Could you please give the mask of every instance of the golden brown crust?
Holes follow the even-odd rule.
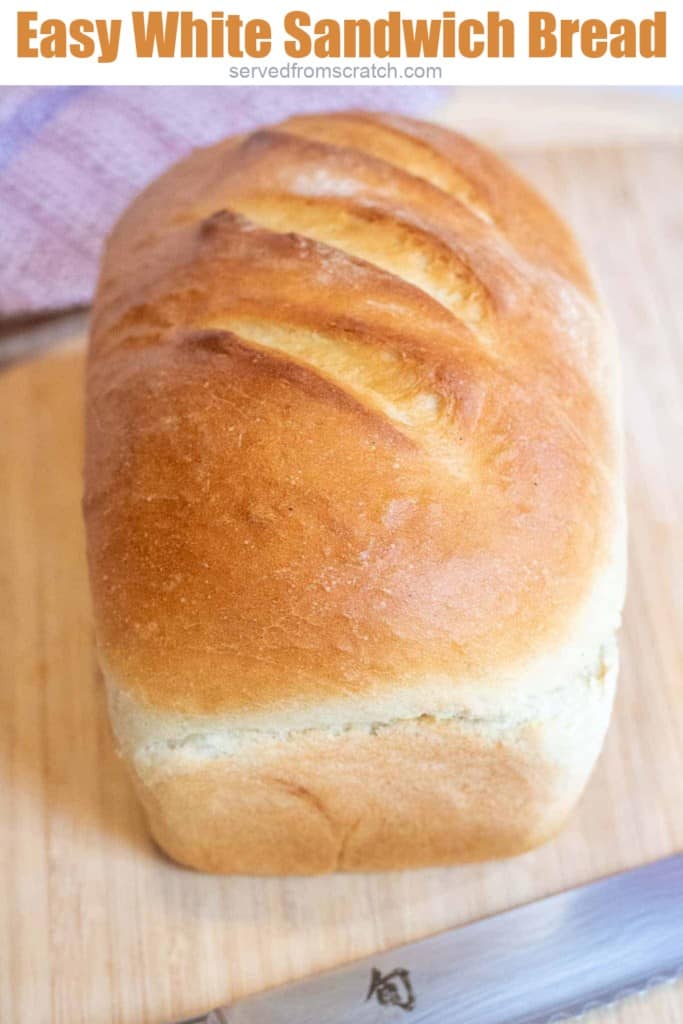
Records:
[[[537,265],[548,266],[594,298],[594,289],[583,260],[568,229],[533,189],[492,153],[466,137],[431,123],[395,116],[356,112],[310,117],[291,118],[286,124],[287,130],[320,140],[359,149],[431,183],[501,230],[515,248]]]
[[[528,189],[475,146],[437,128],[367,115],[304,119],[196,154],[141,196],[112,235],[94,313],[90,364],[86,515],[99,642],[111,674],[145,701],[184,712],[213,712],[342,694],[426,672],[492,678],[497,669],[559,639],[606,557],[614,527],[615,459],[609,403],[594,382],[601,355],[601,321],[587,299],[585,273],[565,230]],[[335,247],[335,211],[355,224],[402,226],[406,252],[380,247],[376,265]],[[398,278],[395,263],[410,264],[411,245],[424,248],[427,279],[460,278],[450,309],[418,285]],[[301,196],[325,242],[257,226],[253,221],[302,217]],[[347,230],[343,237],[363,248],[362,231]],[[479,298],[474,314],[462,291]]]

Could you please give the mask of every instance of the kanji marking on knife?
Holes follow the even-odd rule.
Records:
[[[366,1003],[374,996],[380,1005],[387,1006],[397,1006],[406,1011],[413,1011],[416,1001],[408,970],[400,967],[383,976],[378,968],[372,968],[370,986],[366,998]]]

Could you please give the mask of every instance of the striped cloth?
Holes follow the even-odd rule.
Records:
[[[0,89],[0,318],[29,314],[86,304],[92,296],[102,239],[133,194],[191,148],[213,142],[223,136],[282,119],[293,113],[356,107],[402,111],[420,116],[432,106],[441,90],[427,87],[63,87],[7,87]]]

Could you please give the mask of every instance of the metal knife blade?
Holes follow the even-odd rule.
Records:
[[[683,854],[679,854],[375,956],[249,997],[195,1020],[195,1024],[397,1024],[552,1024],[683,975]]]

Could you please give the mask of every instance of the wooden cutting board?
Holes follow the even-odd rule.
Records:
[[[631,532],[630,589],[622,640],[623,670],[615,717],[604,755],[578,811],[559,840],[511,862],[417,872],[288,880],[204,877],[174,866],[153,848],[109,735],[93,649],[79,504],[82,436],[82,344],[13,368],[0,376],[0,652],[2,679],[0,718],[0,1022],[8,1024],[156,1024],[180,1019],[240,995],[428,934],[683,849],[683,316],[681,176],[681,146],[659,141],[640,147],[607,147],[515,154],[516,164],[563,208],[592,256],[620,329],[624,353]],[[611,1024],[683,1024],[683,983],[597,1014]]]

